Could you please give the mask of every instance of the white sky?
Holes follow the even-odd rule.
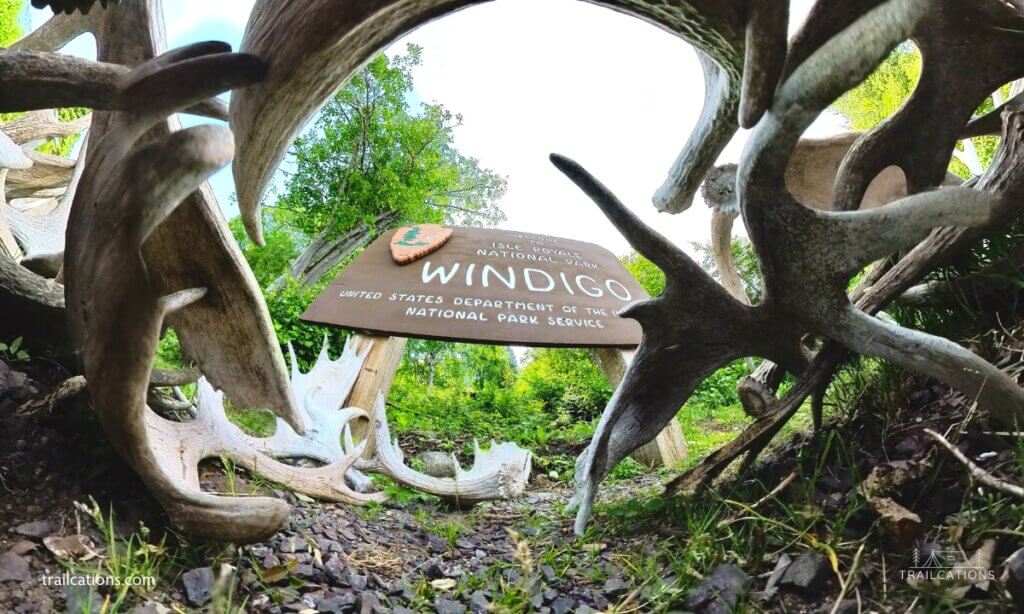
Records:
[[[463,126],[455,132],[458,149],[508,178],[508,191],[501,204],[508,218],[504,228],[562,236],[598,243],[621,255],[629,251],[627,244],[593,204],[549,163],[547,156],[553,151],[575,158],[599,178],[648,223],[689,251],[689,242],[708,240],[710,213],[698,197],[692,209],[678,215],[658,214],[650,201],[693,127],[703,104],[703,78],[693,49],[681,39],[636,19],[577,0],[502,0],[464,10],[428,24],[395,43],[387,52],[402,53],[408,41],[423,46],[423,64],[414,75],[418,98],[438,102],[464,117]],[[164,3],[169,45],[173,47],[200,40],[217,39],[239,46],[252,1],[175,0]],[[230,172],[221,171],[211,182],[228,218],[237,215]],[[810,132],[827,135],[842,130],[836,117],[825,116]],[[721,162],[737,160],[746,135],[740,132],[721,157]],[[67,52],[94,58],[91,40],[77,40]],[[794,25],[805,16],[810,0],[793,1]],[[47,12],[32,10],[33,27],[45,21]]]

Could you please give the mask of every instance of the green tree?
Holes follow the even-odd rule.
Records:
[[[665,275],[655,264],[637,252],[632,252],[621,258],[621,261],[624,266],[633,276],[650,296],[658,296],[664,291],[665,283]]]
[[[22,16],[24,8],[24,0],[0,0],[0,47],[7,47],[24,35],[24,26],[22,20]]]
[[[317,281],[386,228],[405,223],[437,223],[467,225],[493,224],[505,218],[496,204],[507,186],[504,178],[480,166],[477,160],[460,153],[454,146],[454,131],[462,119],[439,104],[413,104],[413,69],[421,63],[421,49],[411,44],[404,55],[394,57],[378,56],[344,86],[322,110],[311,134],[298,138],[290,154],[296,166],[277,202],[267,209],[281,213],[271,221],[299,232],[309,240],[290,267],[279,274],[272,287],[281,288],[289,277],[304,286]]]
[[[591,420],[599,415],[610,398],[613,390],[595,363],[589,350],[556,348],[531,350],[531,360],[523,369],[517,387],[527,396],[542,402],[546,408],[558,414],[562,414],[574,419]]]
[[[912,93],[920,77],[922,66],[921,53],[909,43],[896,48],[890,55],[861,85],[843,95],[833,104],[832,109],[844,119],[847,127],[853,130],[870,130],[897,111]],[[949,166],[949,171],[963,178],[982,172],[990,163],[998,147],[999,138],[995,136],[983,136],[959,142]],[[975,113],[980,115],[994,109],[994,100],[990,98],[985,100]],[[1009,84],[996,93],[997,98],[1005,98],[1009,91]]]

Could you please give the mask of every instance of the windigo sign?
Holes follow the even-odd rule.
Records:
[[[615,312],[632,302],[649,297],[611,252],[597,245],[574,240],[495,229],[453,228],[451,238],[436,251],[407,264],[397,264],[389,249],[396,231],[385,232],[356,259],[325,290],[302,316],[304,321],[382,334],[463,341],[542,346],[595,347],[609,346],[632,347],[639,343],[642,329],[635,321],[617,316]]]

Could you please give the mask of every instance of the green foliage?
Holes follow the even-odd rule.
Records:
[[[636,279],[649,295],[653,297],[659,295],[664,291],[665,283],[665,275],[654,263],[638,253],[633,252],[621,258],[623,265]]]
[[[0,0],[0,47],[6,47],[12,44],[25,34],[25,29],[21,19],[25,4],[24,0]]]
[[[355,76],[324,106],[311,133],[297,139],[291,152],[296,168],[275,206],[292,213],[287,222],[308,236],[339,237],[365,223],[373,229],[378,216],[392,214],[394,223],[457,223],[463,225],[492,224],[505,218],[495,203],[505,191],[505,179],[479,166],[477,160],[463,155],[454,148],[454,131],[462,119],[438,104],[409,104],[414,92],[412,70],[421,63],[421,48],[409,44],[406,54],[392,58],[380,54]]]
[[[30,358],[27,351],[22,348],[23,338],[19,336],[8,344],[0,342],[0,357],[4,358],[7,362],[14,361],[26,361]]]
[[[277,339],[284,349],[290,341],[295,351],[300,367],[306,370],[312,366],[326,339],[332,355],[339,355],[350,332],[339,329],[314,325],[301,322],[300,316],[323,290],[332,277],[328,276],[319,283],[309,287],[303,287],[290,279],[280,291],[270,293],[266,296],[268,308],[273,322]]]
[[[540,402],[555,414],[573,420],[589,421],[599,416],[613,393],[610,385],[595,363],[589,350],[575,349],[539,349],[531,351],[531,362],[524,368],[516,388],[530,398]]]
[[[103,556],[89,562],[69,560],[61,561],[71,572],[85,575],[108,576],[117,583],[108,597],[109,601],[103,611],[116,612],[121,611],[130,590],[143,597],[153,590],[159,577],[166,573],[169,560],[165,555],[167,551],[163,538],[157,545],[149,542],[150,530],[140,523],[139,530],[123,538],[115,522],[114,512],[112,508],[105,514],[95,500],[90,495],[88,504],[75,502],[76,514],[83,513],[91,520],[102,536],[105,548]]]
[[[229,227],[234,237],[261,287],[265,288],[288,270],[292,263],[299,255],[303,246],[309,241],[305,235],[291,227],[287,221],[291,213],[278,209],[272,209],[263,216],[265,247],[257,247],[247,236],[241,218],[237,217],[230,220]]]
[[[862,84],[844,94],[831,107],[845,119],[849,129],[861,131],[869,130],[896,112],[903,104],[915,87],[920,76],[922,64],[920,53],[910,44],[896,48]]]
[[[921,75],[922,61],[920,52],[910,43],[896,48],[885,61],[861,85],[846,93],[833,104],[832,109],[843,117],[848,128],[859,131],[870,130],[897,111],[911,95]],[[995,136],[984,136],[971,139],[982,167],[987,169],[998,147],[999,138]],[[949,164],[949,171],[965,179],[973,174],[962,161],[954,157]],[[986,99],[975,113],[979,115],[994,109],[992,99]],[[1004,98],[1009,91],[1009,84],[1002,87]],[[964,143],[957,143],[957,150],[964,151]]]
[[[545,437],[544,427],[550,421],[541,403],[520,393],[515,387],[516,375],[506,347],[451,343],[412,339],[408,344],[405,357],[396,376],[389,399],[389,419],[396,432],[415,431],[432,433],[463,442],[469,438],[509,440],[532,446]]]
[[[175,370],[182,369],[188,366],[183,356],[178,339],[173,329],[169,329],[163,338],[161,338],[158,344],[154,367],[160,369]]]

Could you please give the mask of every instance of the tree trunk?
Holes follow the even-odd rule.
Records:
[[[269,290],[277,292],[284,288],[290,278],[301,286],[306,287],[316,283],[332,269],[373,238],[378,228],[386,228],[397,220],[397,214],[390,211],[377,217],[373,230],[367,224],[361,224],[343,235],[331,238],[324,234],[318,235],[306,248],[294,262],[287,273],[283,274],[270,285]]]

